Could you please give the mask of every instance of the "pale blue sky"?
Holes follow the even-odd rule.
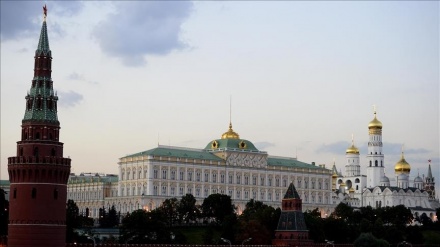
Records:
[[[46,1],[49,10],[47,19],[50,45],[53,56],[53,82],[60,98],[59,116],[64,153],[72,158],[72,171],[117,173],[118,157],[154,148],[158,144],[201,148],[227,130],[229,119],[229,99],[232,95],[232,121],[235,132],[271,155],[295,157],[304,162],[332,165],[334,159],[338,168],[343,169],[345,165],[345,149],[350,145],[352,133],[361,153],[362,168],[365,172],[369,121],[373,119],[373,104],[377,104],[378,118],[384,125],[383,133],[386,173],[392,178],[394,164],[399,160],[401,145],[405,144],[405,157],[412,167],[411,177],[427,172],[427,159],[433,159],[433,172],[439,178],[439,3],[435,1],[420,2],[400,1],[381,2],[377,1],[307,2],[298,1],[164,2],[108,2]],[[1,1],[1,179],[7,178],[7,157],[15,155],[25,104],[24,97],[29,89],[33,73],[33,55],[37,45],[42,18],[42,2]]]

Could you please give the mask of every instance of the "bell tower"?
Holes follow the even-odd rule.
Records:
[[[10,184],[10,212],[8,230],[8,247],[27,246],[64,247],[66,243],[66,209],[67,183],[70,172],[71,160],[63,157],[63,143],[59,141],[60,131],[60,125],[57,115],[57,104],[58,98],[53,89],[53,82],[51,78],[52,55],[50,50],[46,24],[47,8],[43,6],[44,16],[38,45],[34,59],[34,75],[31,83],[31,87],[26,96],[25,112],[21,127],[21,138],[17,143],[16,156],[8,158],[8,169]]]

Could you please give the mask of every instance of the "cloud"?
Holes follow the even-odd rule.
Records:
[[[98,85],[99,83],[95,81],[87,81],[84,75],[82,74],[76,73],[78,72],[74,72],[67,76],[68,81],[69,80],[83,81],[89,83],[87,84]]]
[[[38,35],[40,31],[43,14],[42,8],[44,3],[40,1],[0,1],[0,14],[1,18],[0,25],[0,31],[1,40],[3,41]],[[79,13],[84,3],[77,1],[52,1],[47,3],[48,11],[48,17],[53,13],[54,15],[67,16],[72,16]],[[61,28],[59,27],[51,31],[53,32],[61,32]]]
[[[340,141],[334,143],[321,145],[315,152],[322,153],[329,153],[333,154],[344,155],[346,150],[351,144],[351,143],[344,141]],[[383,155],[400,155],[402,148],[402,144],[395,143],[391,143],[383,142]],[[404,154],[423,154],[430,153],[430,150],[423,148],[411,148],[409,149],[404,149]],[[367,155],[368,148],[366,143],[359,146],[356,145],[360,151],[360,155]]]
[[[274,147],[277,146],[273,143],[267,142],[255,142],[254,144],[256,148],[260,150],[264,150],[270,147]]]
[[[316,152],[321,153],[343,154],[344,154],[346,149],[350,146],[350,143],[345,141],[340,141],[338,142],[337,142],[329,144],[324,144],[319,147],[316,151]]]
[[[67,108],[69,107],[73,107],[78,104],[83,100],[83,95],[80,94],[76,92],[72,91],[66,92],[60,91],[58,92],[59,102],[58,100],[59,105]]]
[[[85,80],[84,76],[77,73],[78,72],[74,72],[66,77],[68,78],[66,79],[73,80],[78,80],[83,81]]]
[[[167,54],[173,50],[187,47],[179,38],[182,23],[189,17],[192,10],[193,3],[188,1],[139,1],[133,2],[114,3],[117,12],[110,14],[106,20],[101,22],[95,27],[93,35],[95,37],[103,52],[110,56],[120,58],[125,65],[130,66],[140,66],[146,64],[145,55],[163,55]]]

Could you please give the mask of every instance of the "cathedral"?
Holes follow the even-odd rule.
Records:
[[[405,159],[403,149],[400,160],[394,165],[394,179],[395,183],[391,184],[390,179],[385,173],[384,156],[382,138],[382,131],[383,125],[377,118],[375,110],[374,112],[374,118],[368,125],[368,129],[369,137],[366,168],[366,175],[361,174],[360,157],[359,149],[354,144],[353,138],[352,143],[346,150],[346,158],[345,173],[339,172],[334,164],[332,170],[332,179],[333,201],[336,204],[343,202],[355,208],[370,206],[374,208],[403,205],[410,209],[415,217],[419,216],[424,213],[433,220],[437,220],[435,217],[435,209],[440,207],[439,201],[435,195],[435,185],[434,178],[431,171],[431,160],[428,161],[427,176],[422,178],[419,174],[412,181],[410,178],[411,166]]]

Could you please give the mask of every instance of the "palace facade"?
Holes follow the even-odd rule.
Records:
[[[197,204],[202,204],[204,198],[217,193],[229,195],[237,207],[237,212],[241,213],[248,201],[254,199],[275,207],[280,207],[285,189],[290,183],[294,184],[303,201],[303,210],[312,210],[318,207],[323,215],[330,214],[333,210],[331,183],[332,171],[321,165],[310,164],[299,161],[295,158],[271,156],[266,152],[258,150],[253,143],[239,137],[230,124],[228,131],[223,134],[220,139],[213,140],[202,149],[162,146],[125,156],[119,159],[118,166],[119,174],[115,176],[106,176],[95,174],[71,175],[68,186],[68,198],[75,200],[81,211],[86,212],[91,217],[98,218],[99,208],[115,206],[122,215],[137,209],[151,210],[160,206],[164,200],[175,197],[180,198],[186,194],[192,194],[197,200]]]

